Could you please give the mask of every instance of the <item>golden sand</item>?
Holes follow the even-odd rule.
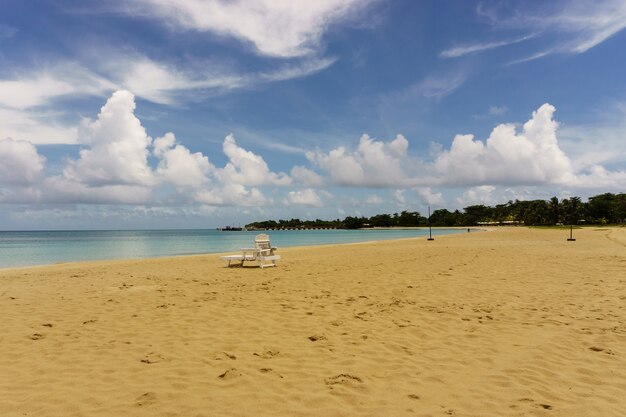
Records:
[[[589,228],[575,231],[576,242],[567,242],[568,231],[518,228],[441,237],[432,242],[421,239],[279,250],[282,258],[277,268],[225,268],[217,255],[73,264],[0,271],[0,416],[515,416],[550,416],[621,417],[626,415],[626,228]]]

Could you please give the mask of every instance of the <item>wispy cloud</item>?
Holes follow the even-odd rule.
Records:
[[[297,8],[290,2],[267,0],[240,1],[203,0],[139,0],[132,3],[124,3],[117,9],[124,13],[151,17],[162,21],[167,25],[178,30],[191,30],[199,32],[207,32],[236,39],[252,45],[258,54],[284,58],[311,55],[319,50],[323,35],[330,26],[338,22],[349,18],[352,13],[364,9],[374,0],[318,0],[311,2],[299,2]]]
[[[532,37],[542,38],[544,50],[531,54],[527,57],[510,62],[509,64],[521,63],[557,53],[576,54],[583,53],[609,39],[626,28],[626,3],[622,0],[604,0],[591,2],[579,0],[570,0],[556,5],[550,2],[545,3],[538,7],[527,8],[526,4],[509,14],[501,14],[496,10],[482,6],[476,11],[479,15],[486,17],[494,28],[502,30],[522,30],[534,32]],[[447,51],[446,57],[468,53],[473,53],[510,44],[506,41],[497,42],[469,44],[457,49],[453,48]]]
[[[522,42],[532,38],[536,35],[532,34],[522,37],[508,40],[496,41],[492,42],[458,45],[443,51],[439,55],[440,58],[455,58],[470,54],[474,54],[501,47]]]
[[[491,115],[501,115],[505,114],[508,110],[508,107],[506,106],[490,106],[489,109],[488,113]]]
[[[459,88],[460,86],[464,84],[468,77],[465,72],[458,71],[450,73],[432,76],[426,78],[417,84],[411,89],[428,98],[440,99],[449,95]]]

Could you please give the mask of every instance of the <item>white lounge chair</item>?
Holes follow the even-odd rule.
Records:
[[[261,268],[272,266],[276,266],[276,261],[281,259],[280,255],[275,255],[276,247],[272,247],[269,238],[268,234],[260,234],[255,237],[253,248],[241,248],[242,254],[221,256],[223,257],[220,258],[226,262],[228,267],[238,265],[243,266],[245,261],[256,261]]]

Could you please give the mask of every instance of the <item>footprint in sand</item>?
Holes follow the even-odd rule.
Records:
[[[46,337],[45,336],[45,335],[37,333],[36,333],[29,335],[29,337],[32,340],[40,340]]]
[[[223,373],[217,376],[221,379],[224,380],[229,380],[234,379],[241,376],[242,374],[235,368],[230,368]]]
[[[271,350],[267,350],[267,351],[260,353],[260,354],[255,352],[253,355],[265,359],[270,359],[278,355],[279,355],[280,352],[276,350],[276,351]]]
[[[615,354],[612,350],[603,348],[601,347],[593,346],[589,348],[589,349],[595,352],[603,352],[609,355],[613,355]]]
[[[54,326],[50,323],[46,323],[41,325],[44,327],[48,327],[51,328]]]
[[[152,364],[160,362],[164,360],[165,358],[161,355],[157,353],[153,352],[149,352],[144,358],[140,360],[140,362],[148,364]]]
[[[231,360],[235,360],[238,358],[234,355],[230,354],[226,352],[220,352],[212,356],[213,361],[214,360],[227,360],[227,359]]]
[[[311,335],[313,336],[309,336],[308,339],[313,342],[326,340],[326,337],[322,335]]]
[[[146,392],[138,397],[135,402],[135,405],[140,407],[143,406],[148,406],[154,404],[156,401],[156,394],[153,392]]]
[[[331,377],[325,379],[325,384],[332,388],[332,386],[336,385],[351,386],[358,386],[363,383],[363,380],[359,377],[348,374],[340,374],[335,376]]]
[[[258,370],[262,373],[267,374],[271,374],[276,376],[280,378],[284,378],[282,375],[275,371],[271,368],[261,368]]]

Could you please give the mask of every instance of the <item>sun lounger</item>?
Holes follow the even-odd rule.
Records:
[[[273,266],[276,266],[276,261],[281,259],[280,255],[275,255],[276,247],[272,247],[268,235],[264,234],[260,234],[255,237],[253,248],[241,248],[242,253],[234,255],[226,255],[221,257],[227,264],[228,267],[237,265],[242,266],[247,261],[256,261],[261,268]]]

